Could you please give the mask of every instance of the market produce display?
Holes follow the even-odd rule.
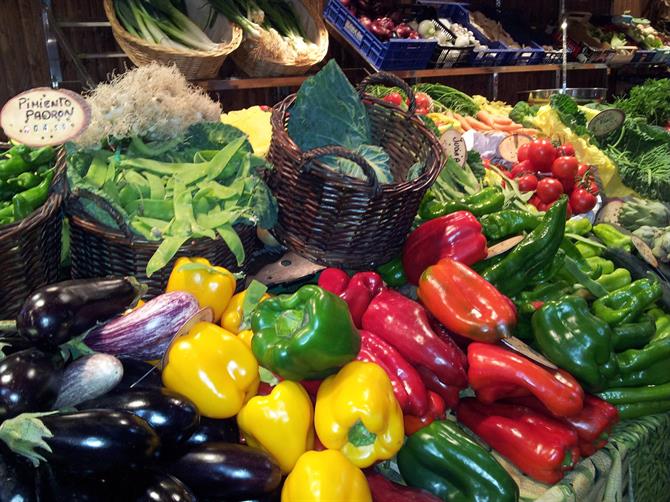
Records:
[[[170,277],[154,298],[134,276],[64,280],[33,291],[15,319],[0,321],[0,475],[12,480],[0,485],[0,501],[22,494],[75,501],[95,492],[99,500],[281,500],[285,502],[408,500],[422,501],[519,500],[525,497],[522,480],[544,486],[559,483],[585,459],[604,449],[620,422],[670,410],[670,288],[664,263],[670,262],[670,210],[665,165],[669,152],[667,81],[648,82],[613,103],[581,106],[565,94],[554,95],[546,105],[509,104],[470,95],[439,83],[418,83],[408,90],[372,85],[363,99],[334,61],[303,83],[289,109],[286,132],[302,151],[334,145],[358,154],[357,162],[330,154],[320,158],[332,178],[374,180],[379,190],[414,181],[426,167],[419,162],[400,177],[385,139],[376,137],[365,101],[379,98],[388,114],[418,114],[433,133],[454,139],[467,150],[445,159],[439,175],[407,220],[408,235],[398,235],[400,254],[382,266],[348,270],[325,266],[288,282],[244,268],[239,274],[204,256],[183,256],[184,245],[195,239],[221,239],[242,266],[247,258],[236,229],[242,224],[271,231],[278,214],[264,154],[271,138],[270,113],[260,106],[222,115],[218,106],[168,69],[136,70],[91,92],[92,124],[83,136],[65,146],[68,190],[96,224],[127,229],[158,248],[146,267],[147,276],[164,268]],[[54,176],[55,149],[14,145],[0,163],[1,225],[20,220],[42,205]],[[599,112],[621,108],[626,114],[620,125],[602,135],[597,126]],[[163,3],[125,2],[138,23]],[[350,2],[363,15],[385,16],[382,3]],[[275,3],[256,1],[274,23],[282,23]],[[292,26],[264,27],[300,43]],[[162,30],[173,31],[164,18],[158,18]],[[634,194],[621,201],[607,201],[608,197]]]

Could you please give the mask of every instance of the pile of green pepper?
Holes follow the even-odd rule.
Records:
[[[0,161],[0,225],[10,224],[26,217],[45,202],[49,194],[49,189],[53,180],[55,169],[54,165],[55,153],[53,147],[44,147],[37,149],[32,149],[24,145],[16,145],[4,153]]]

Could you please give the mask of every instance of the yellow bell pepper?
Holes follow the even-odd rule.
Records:
[[[293,470],[286,479],[281,495],[281,502],[371,502],[372,498],[366,478],[362,471],[351,463],[342,453],[336,450],[326,450],[322,451],[308,451],[299,458]]]
[[[309,396],[303,387],[298,383],[290,381],[283,381],[273,388],[270,394],[266,396],[255,396],[241,409],[237,416],[237,423],[246,440],[248,445],[265,450],[275,459],[284,473],[290,473],[298,459],[304,452],[312,449],[314,444],[313,417],[314,413],[312,403]]]
[[[248,289],[236,294],[231,298],[223,312],[221,320],[221,326],[232,333],[239,334],[242,329],[243,313],[243,305]],[[261,302],[271,297],[266,293],[261,297],[260,302]]]
[[[379,460],[389,459],[397,453],[403,444],[404,434],[403,417],[401,409],[395,397],[390,379],[382,368],[374,363],[354,361],[344,366],[336,375],[327,378],[318,389],[315,413],[315,426],[318,437],[326,448],[339,450],[357,466],[363,468],[367,467]]]
[[[176,261],[168,281],[166,291],[184,291],[193,295],[198,301],[201,308],[209,307],[213,310],[214,322],[218,323],[236,288],[236,280],[232,273],[223,267],[213,266],[206,258],[193,258],[181,257]]]
[[[249,329],[247,329],[239,332],[237,336],[251,349],[251,345],[253,337],[253,331]]]
[[[235,335],[212,323],[200,322],[191,329],[188,334],[177,339],[169,349],[162,375],[163,384],[169,389],[181,394],[192,400],[204,417],[220,419],[235,416],[247,401],[256,394],[259,384],[259,371],[257,362],[248,346]]]

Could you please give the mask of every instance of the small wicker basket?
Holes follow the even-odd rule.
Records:
[[[103,0],[105,13],[111,25],[114,37],[121,48],[128,56],[134,64],[141,66],[154,61],[167,65],[175,65],[187,79],[194,80],[212,78],[217,75],[227,56],[241,45],[242,38],[242,29],[231,22],[230,38],[219,44],[219,50],[209,52],[194,50],[181,50],[150,43],[127,32],[120,23],[116,15],[114,4],[114,0]]]
[[[119,276],[134,276],[149,288],[144,298],[151,298],[164,292],[172,269],[177,258],[182,257],[204,257],[214,264],[236,272],[240,269],[234,256],[222,239],[201,238],[192,240],[183,245],[169,263],[150,278],[146,277],[146,266],[158,247],[160,243],[146,240],[132,233],[122,216],[102,198],[85,190],[76,190],[70,194],[66,204],[66,211],[70,222],[71,242],[71,271],[73,278],[90,278],[110,275]],[[121,230],[110,228],[92,220],[81,204],[81,199],[88,199],[107,211]],[[243,271],[253,252],[259,247],[255,227],[246,225],[236,225],[235,228],[242,241],[246,256]]]
[[[323,10],[318,0],[297,0],[293,2],[295,9],[305,16],[306,32],[312,41],[318,46],[318,52],[298,58],[281,59],[270,53],[263,45],[263,39],[255,40],[245,38],[239,47],[231,56],[237,67],[250,77],[258,77],[300,75],[305,74],[309,69],[323,60],[327,54],[329,43],[328,31],[323,19]]]
[[[50,195],[43,205],[26,218],[12,224],[0,226],[0,260],[2,264],[2,280],[0,284],[0,319],[14,319],[24,300],[36,289],[57,280],[61,254],[62,204],[65,193],[63,152],[59,152],[59,159],[56,175],[50,189]]]
[[[409,97],[414,95],[405,82],[391,74],[380,72],[365,79],[359,88],[370,118],[374,143],[383,146],[391,158],[391,169],[395,179],[404,180],[396,183],[379,185],[366,160],[343,148],[328,146],[303,153],[289,136],[287,130],[290,108],[296,97],[295,93],[274,107],[272,115],[273,134],[269,156],[274,168],[269,177],[268,183],[279,203],[279,218],[276,233],[280,241],[304,257],[325,265],[354,269],[366,269],[389,261],[399,253],[417,212],[422,197],[437,177],[442,166],[444,154],[438,140],[414,114],[415,104],[412,98],[408,112],[363,93],[367,85],[378,84],[403,87]],[[317,160],[324,155],[337,155],[350,159],[360,165],[367,177],[367,181],[345,176],[332,170]],[[408,169],[417,162],[425,162],[424,172],[412,181],[407,181]]]

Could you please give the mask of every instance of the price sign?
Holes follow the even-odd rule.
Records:
[[[466,164],[467,158],[467,150],[465,142],[461,134],[457,131],[453,129],[448,129],[440,138],[440,142],[446,154],[453,159],[458,165],[462,167]]]
[[[517,154],[519,147],[533,140],[530,136],[519,134],[515,134],[508,136],[501,141],[498,146],[498,156],[507,161],[514,164],[518,162],[518,158]]]
[[[597,137],[604,137],[619,129],[622,125],[625,119],[625,113],[619,109],[609,109],[601,112],[590,121],[588,125],[589,130]]]
[[[67,90],[57,90],[45,87],[26,91],[9,100],[0,112],[0,125],[8,137],[20,143],[33,147],[57,145],[73,139],[83,132],[89,124],[91,119],[90,105],[79,95]]]

